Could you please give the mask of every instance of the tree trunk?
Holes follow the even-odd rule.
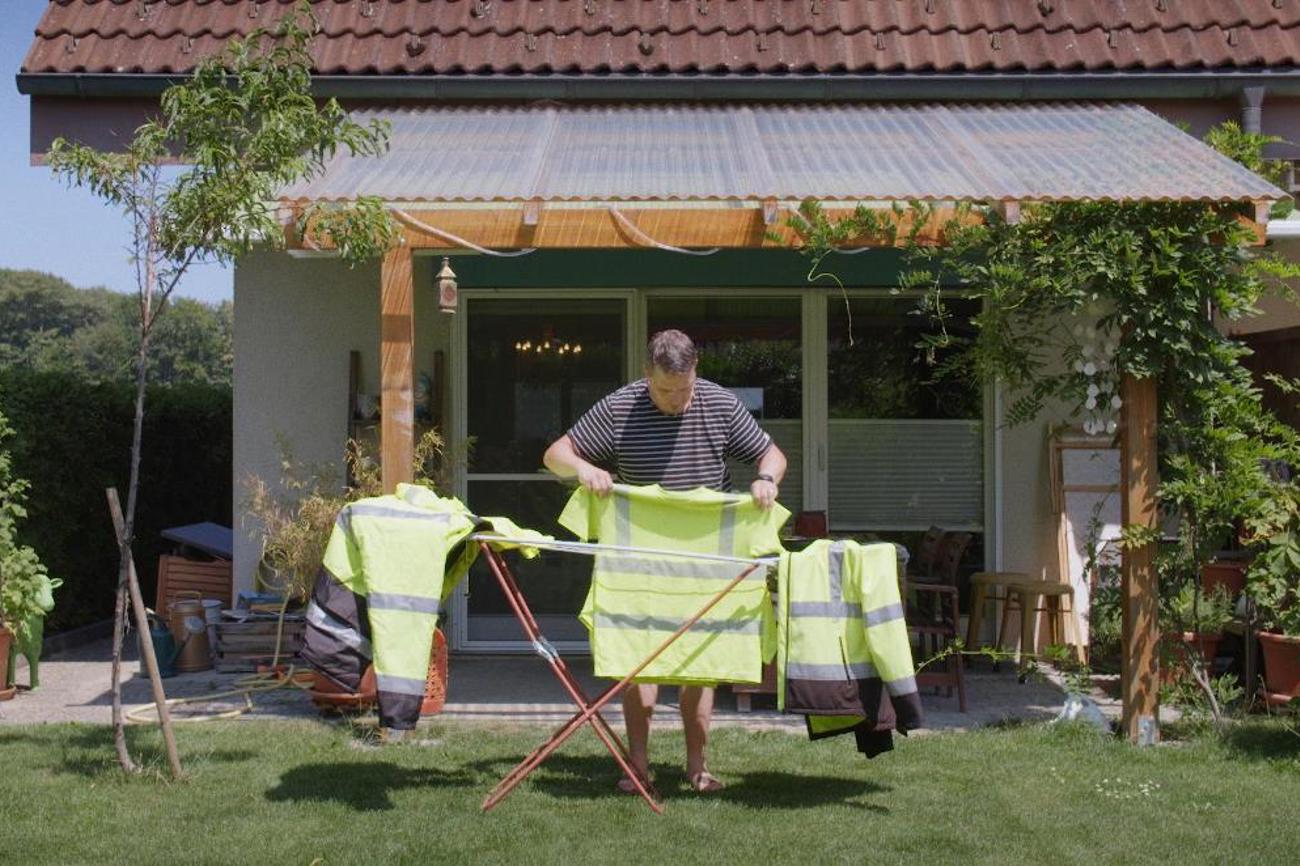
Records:
[[[116,603],[112,653],[112,715],[115,743],[121,768],[128,773],[137,769],[128,751],[125,739],[120,682],[120,669],[126,623],[126,602],[128,573],[133,557],[132,548],[142,442],[142,431],[147,378],[146,366],[149,338],[149,305],[147,296],[141,312],[140,343],[137,358],[136,394],[127,505],[121,534],[118,539],[119,553],[119,583]]]
[[[120,766],[126,773],[134,773],[138,769],[131,757],[125,736],[121,695],[121,657],[126,621],[126,565],[119,565],[119,581],[116,596],[114,621],[112,666],[111,670],[112,682],[112,719],[114,743]]]

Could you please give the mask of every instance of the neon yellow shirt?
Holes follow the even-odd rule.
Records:
[[[780,504],[764,512],[746,495],[726,494],[702,488],[683,492],[665,490],[659,486],[637,487],[617,485],[609,496],[600,498],[583,488],[575,490],[558,521],[581,538],[611,545],[696,553],[748,559],[780,551],[778,529],[790,515]],[[639,663],[747,567],[739,563],[611,551],[597,556],[582,619],[589,631],[596,675],[620,679],[636,668]],[[760,567],[731,591],[702,618],[638,675],[637,681],[698,684],[722,681],[748,683],[761,682],[761,665],[775,651],[775,628],[772,607],[765,580],[766,568]]]

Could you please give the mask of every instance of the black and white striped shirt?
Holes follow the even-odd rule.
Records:
[[[689,490],[700,486],[726,492],[733,488],[725,460],[731,458],[751,464],[759,459],[772,443],[771,437],[763,431],[734,394],[711,381],[697,378],[691,403],[681,416],[662,414],[651,399],[648,381],[642,378],[606,396],[578,420],[568,433],[578,455],[612,473],[619,482],[635,485],[659,484],[669,490]]]

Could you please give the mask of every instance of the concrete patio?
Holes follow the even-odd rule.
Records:
[[[535,656],[455,655],[450,659],[448,699],[443,713],[435,718],[501,724],[559,724],[574,712],[562,688],[543,661]],[[42,688],[34,692],[21,691],[14,700],[0,703],[0,724],[67,722],[110,724],[110,641],[101,640],[49,656],[41,665]],[[1008,665],[1000,672],[992,672],[982,659],[967,673],[968,713],[959,713],[956,699],[922,691],[929,731],[963,730],[1005,720],[1043,721],[1054,717],[1063,707],[1066,693],[1051,679],[1033,678],[1022,685]],[[714,724],[759,729],[783,729],[802,734],[803,718],[776,713],[774,697],[754,696],[752,712],[738,712],[734,696],[724,687],[718,695]],[[253,694],[250,709],[240,719],[317,718],[321,715],[303,690],[288,687]],[[203,672],[179,675],[163,681],[169,698],[194,697],[233,690],[246,675]],[[122,687],[126,708],[133,709],[152,704],[149,681],[138,673],[134,642],[128,640],[128,658],[123,665]],[[184,706],[176,716],[215,714],[247,706],[243,695],[234,695]],[[575,656],[566,659],[589,695],[596,695],[610,683],[592,677],[589,657]],[[678,726],[675,688],[663,688],[655,726]],[[612,702],[604,713],[612,722],[622,723],[618,700]],[[1118,715],[1118,705],[1097,695],[1108,715]],[[20,661],[17,681],[26,682],[26,666]]]

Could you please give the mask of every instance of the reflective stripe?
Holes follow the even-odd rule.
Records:
[[[850,618],[855,619],[862,616],[862,610],[860,604],[838,601],[829,602],[791,602],[789,606],[789,618],[832,618],[843,619]]]
[[[657,617],[622,614],[612,614],[597,612],[594,618],[596,627],[623,630],[658,631],[675,632],[687,621]],[[689,631],[694,632],[747,634],[759,634],[760,622],[752,619],[739,621],[731,620],[699,620],[691,626]]]
[[[842,542],[835,542],[830,545],[828,561],[829,587],[830,599],[835,600],[843,600],[844,596],[842,583],[843,579],[843,564],[845,549]]]
[[[376,672],[377,691],[409,695],[423,696],[426,688],[426,680],[398,676]]]
[[[620,546],[630,546],[632,533],[630,512],[631,508],[631,501],[627,496],[614,492],[615,518],[615,543]]]
[[[904,618],[904,611],[901,604],[893,604],[865,612],[864,619],[868,627],[877,626]]]
[[[918,689],[914,675],[901,678],[884,682],[887,690],[891,696],[901,696],[916,693]]]
[[[827,664],[788,662],[786,668],[787,678],[815,681],[846,681],[846,674],[853,679],[865,679],[878,676],[874,666],[865,662],[851,663],[846,667],[843,663]]]
[[[346,623],[337,619],[320,607],[315,601],[311,601],[307,608],[305,616],[308,622],[345,645],[368,657],[372,655],[370,641]]]
[[[405,594],[378,592],[371,592],[367,598],[370,609],[407,611],[434,614],[439,613],[439,599]]]
[[[451,519],[451,514],[428,511],[413,511],[406,509],[364,502],[358,502],[350,505],[347,511],[354,516],[394,518],[400,519],[423,520],[439,523],[449,523]]]
[[[596,568],[600,571],[661,577],[703,579],[730,580],[738,576],[744,568],[743,564],[720,563],[676,558],[646,557],[600,554],[596,555]],[[763,578],[765,572],[761,569],[755,569],[746,579]]]
[[[719,532],[718,551],[720,555],[734,555],[737,502],[729,502],[722,505]]]

